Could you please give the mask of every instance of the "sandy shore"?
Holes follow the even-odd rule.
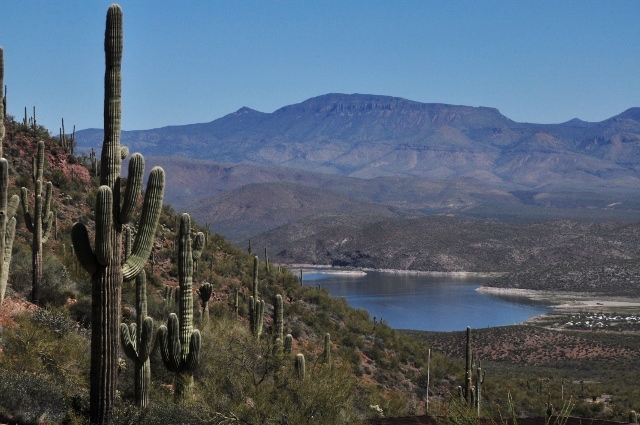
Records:
[[[551,304],[553,309],[561,311],[576,309],[614,307],[640,307],[640,299],[635,298],[617,297],[611,297],[582,293],[563,292],[541,291],[510,288],[498,288],[482,286],[476,290],[490,294],[521,296],[537,301],[544,302]]]

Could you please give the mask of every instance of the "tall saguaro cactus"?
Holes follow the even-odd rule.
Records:
[[[466,337],[465,376],[465,387],[464,394],[466,402],[470,407],[472,404],[472,380],[473,376],[472,365],[471,332],[470,327],[467,327],[466,332]]]
[[[193,373],[198,364],[201,339],[199,330],[193,328],[193,280],[194,258],[191,236],[191,221],[189,215],[185,213],[181,216],[178,237],[178,274],[180,291],[179,296],[179,317],[174,313],[170,314],[167,325],[159,328],[157,334],[157,339],[164,365],[167,369],[175,374],[174,389],[174,394],[176,401],[182,400],[192,393],[194,384],[193,379]]]
[[[7,160],[3,158],[2,142],[5,135],[4,119],[5,113],[4,106],[4,101],[0,113],[0,257],[0,306],[5,296],[12,251],[12,246],[15,234],[16,220],[14,216],[19,204],[19,197],[14,194],[8,202],[8,164]],[[0,88],[4,87],[4,59],[2,46],[0,49]]]
[[[16,222],[15,214],[19,204],[19,197],[15,194],[8,201],[8,163],[6,159],[0,157],[0,256],[0,305],[2,304],[6,291],[9,271],[12,254],[12,247],[15,234]]]
[[[4,119],[6,112],[6,97],[0,92],[3,101],[0,104],[0,150],[0,157],[3,157],[3,141],[5,134]],[[0,91],[4,86],[4,58],[3,49],[4,48],[0,47]]]
[[[24,217],[25,225],[32,236],[32,301],[35,305],[39,304],[40,292],[42,281],[42,245],[47,242],[51,231],[53,219],[53,213],[51,210],[52,186],[51,182],[43,182],[43,175],[45,154],[44,149],[45,149],[44,140],[38,143],[37,153],[32,159],[32,178],[35,188],[35,201],[33,213],[29,212],[29,192],[27,188],[22,187],[21,192],[23,213]],[[43,185],[45,185],[45,193],[44,200],[42,195]]]
[[[122,10],[116,3],[109,7],[106,20],[105,43],[106,68],[105,73],[104,126],[104,139],[101,157],[100,187],[96,196],[95,219],[95,250],[91,250],[87,228],[79,222],[72,227],[72,240],[75,253],[83,268],[92,276],[91,353],[90,384],[90,420],[92,424],[105,424],[109,422],[116,395],[117,373],[117,360],[120,339],[121,293],[123,280],[130,280],[139,274],[150,254],[161,210],[164,190],[164,171],[157,166],[150,171],[137,233],[130,256],[122,263],[122,239],[123,225],[129,223],[141,192],[144,169],[144,158],[139,154],[134,154],[130,160],[126,187],[122,195],[120,181],[121,163],[128,153],[127,149],[120,146],[121,98],[121,63],[123,47]]]

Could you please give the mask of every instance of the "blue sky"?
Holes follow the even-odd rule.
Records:
[[[123,65],[123,129],[130,130],[211,121],[245,106],[265,112],[331,92],[391,95],[418,101],[494,107],[516,122],[559,123],[578,117],[587,121],[602,121],[640,103],[640,1],[425,1],[328,0],[268,1],[145,1],[123,0],[125,43]],[[102,107],[104,60],[103,45],[105,13],[111,2],[70,0],[60,1],[3,1],[0,16],[0,43],[5,49],[5,83],[8,87],[8,112],[21,119],[25,107],[36,106],[38,122],[57,134],[61,117],[68,128],[102,127]]]

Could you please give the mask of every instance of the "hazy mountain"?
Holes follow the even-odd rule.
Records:
[[[303,261],[366,266],[447,270],[480,269],[500,263],[500,257],[480,250],[471,256],[452,253],[428,258],[417,248],[434,244],[420,223],[428,215],[443,214],[466,218],[495,219],[507,222],[558,219],[575,219],[591,221],[636,220],[640,212],[640,108],[633,108],[602,122],[590,123],[576,119],[560,124],[535,124],[514,122],[493,108],[421,103],[387,96],[328,94],[266,114],[245,107],[213,122],[122,133],[122,143],[145,154],[151,163],[161,165],[167,173],[166,199],[179,210],[191,212],[194,218],[243,246],[249,236],[257,244],[272,247],[275,261]],[[101,144],[102,130],[85,130],[75,133],[81,149]],[[442,234],[463,247],[468,244],[451,225]],[[371,235],[384,238],[374,243]],[[473,224],[460,226],[467,231]]]
[[[544,186],[582,188],[603,187],[633,187],[639,185],[638,166],[640,162],[640,108],[634,108],[600,123],[588,123],[576,119],[560,124],[531,124],[514,122],[492,108],[420,103],[388,96],[329,94],[282,108],[272,113],[262,113],[246,107],[212,122],[147,130],[122,132],[122,142],[132,150],[152,156],[176,156],[234,163],[269,164],[318,172],[365,178],[384,176],[411,176],[430,179],[445,179],[471,177],[486,181],[497,187],[534,188]],[[75,133],[80,148],[98,146],[102,139],[101,130],[83,130]]]

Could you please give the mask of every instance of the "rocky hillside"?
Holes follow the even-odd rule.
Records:
[[[440,271],[507,272],[504,276],[491,283],[493,286],[600,293],[640,297],[640,225],[636,223],[604,222],[549,221],[526,223],[510,223],[443,216],[429,216],[403,219],[334,214],[329,217],[320,216],[278,228],[252,239],[252,244],[257,247],[268,246],[275,260],[287,263],[306,263],[351,267]]]

